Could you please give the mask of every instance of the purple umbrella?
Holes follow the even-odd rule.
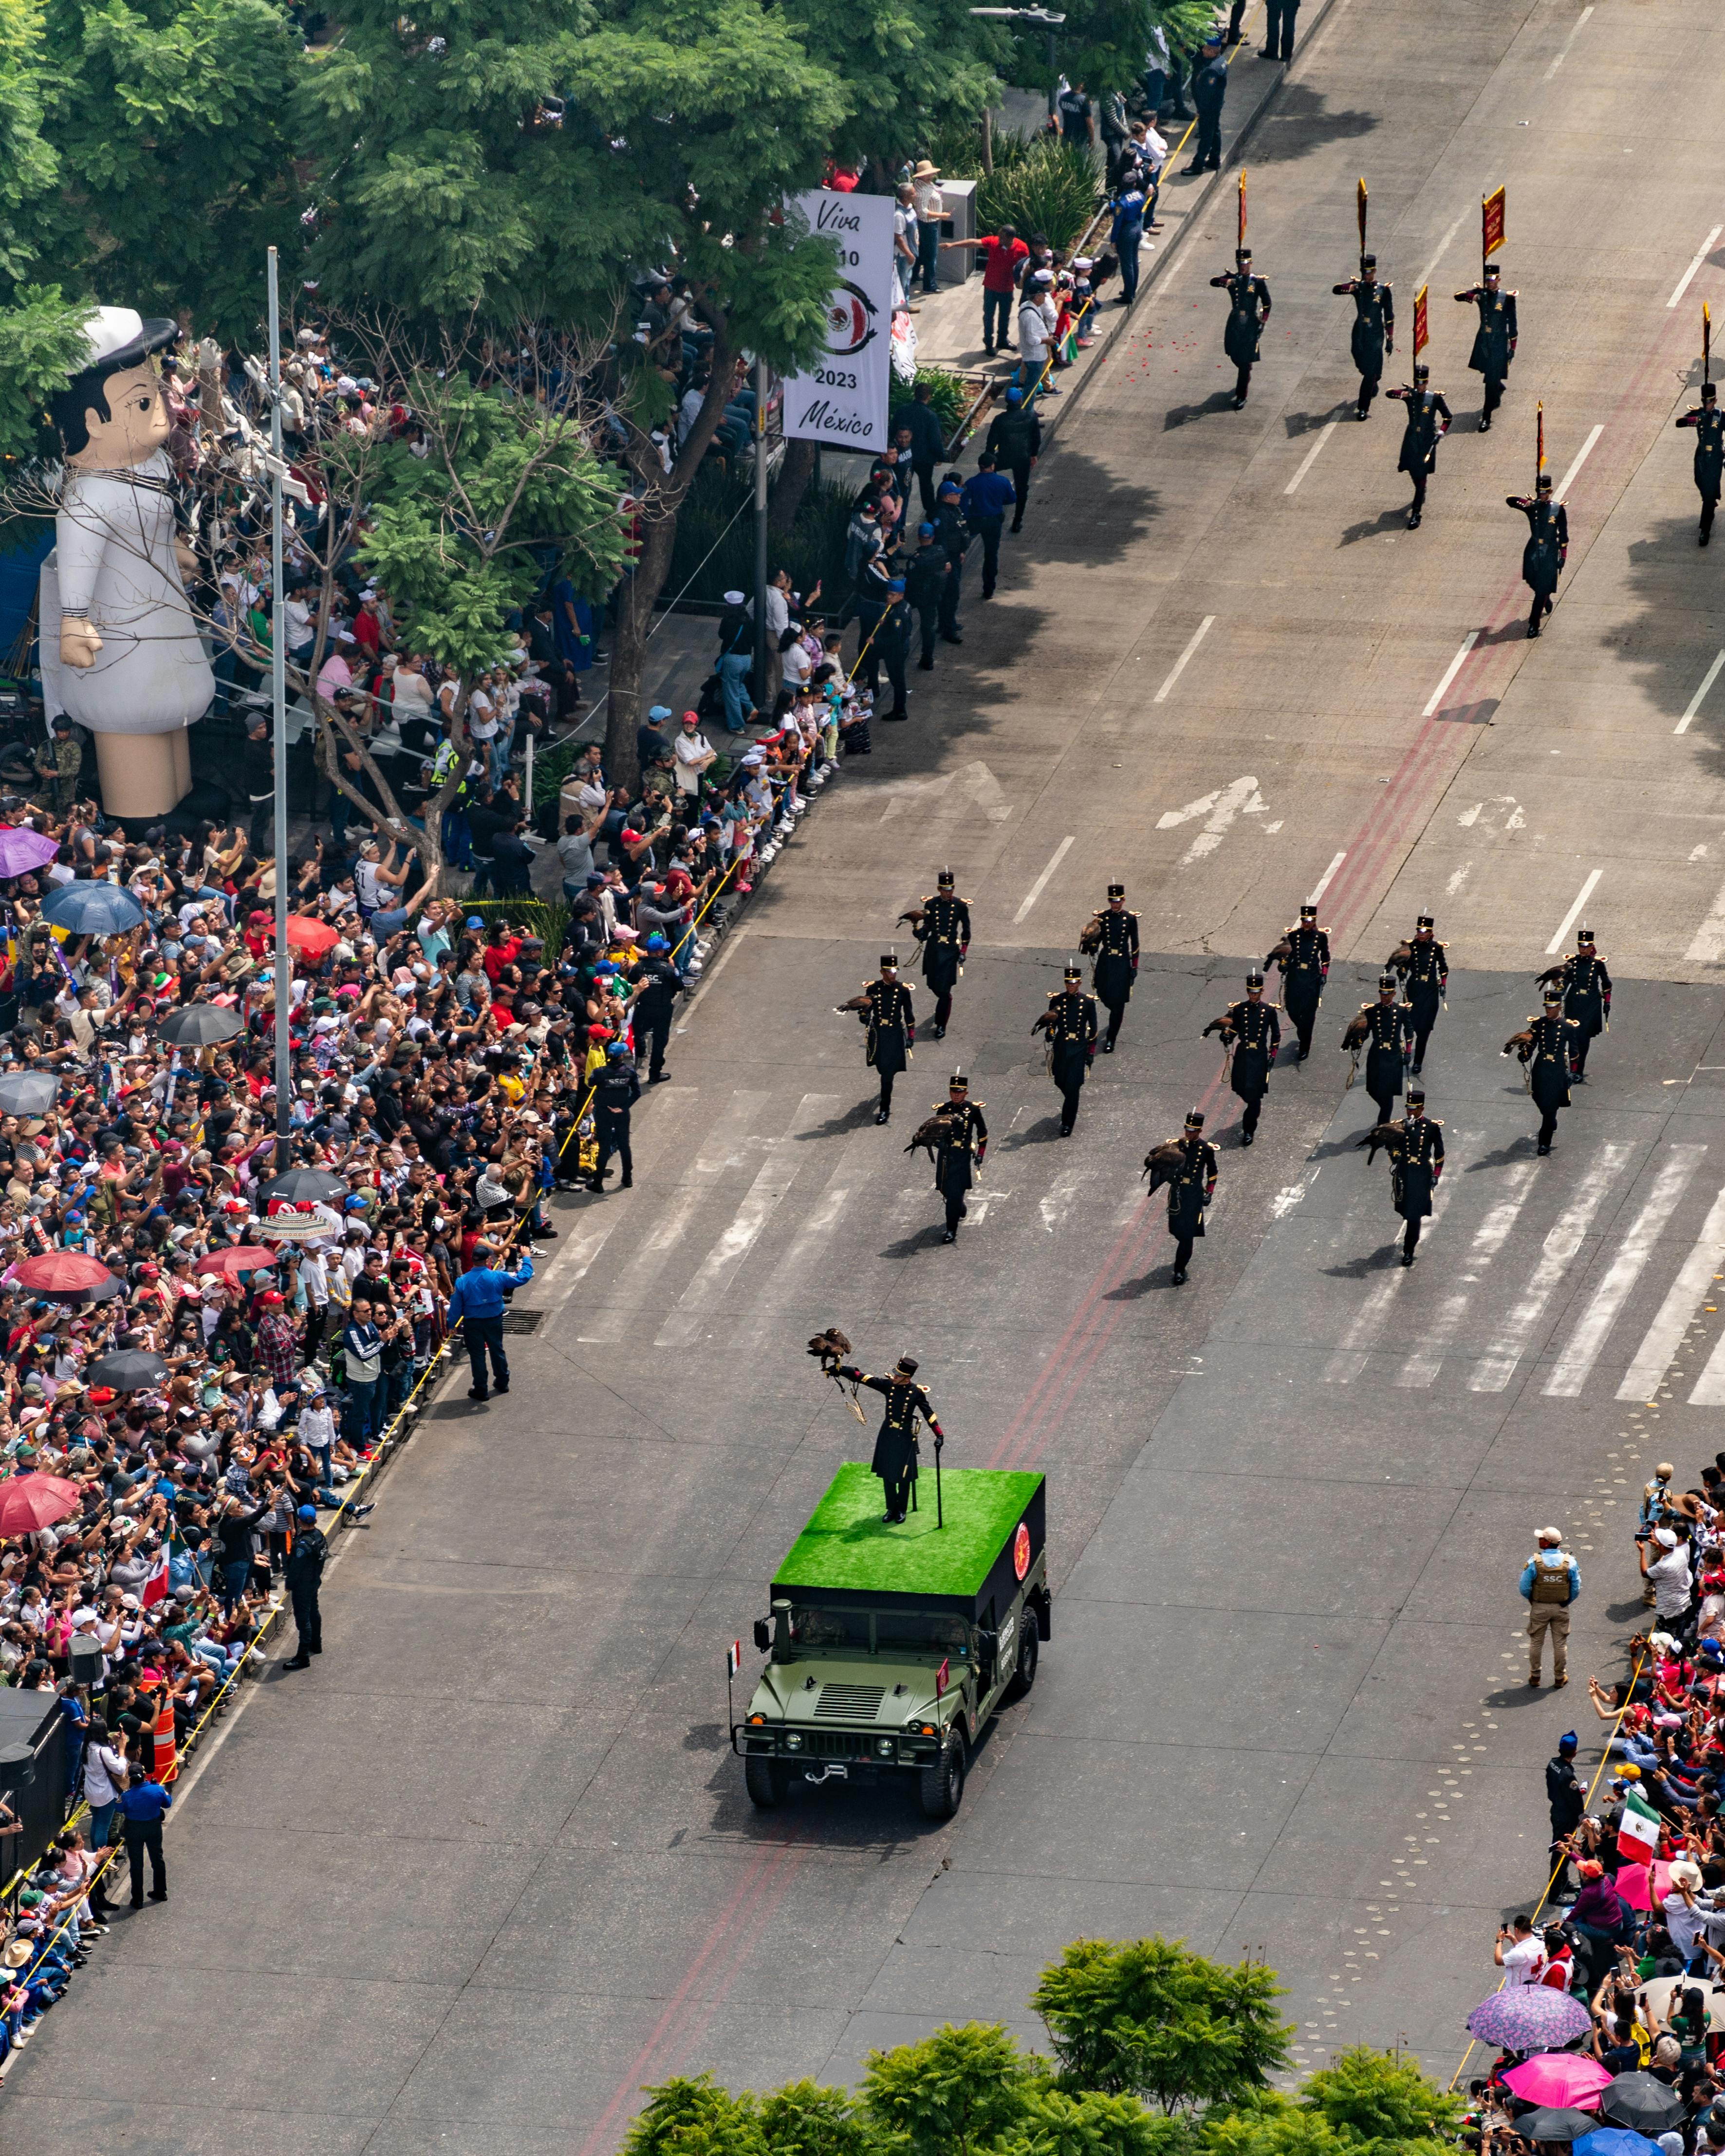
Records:
[[[1591,2016],[1585,2005],[1563,1991],[1543,1985],[1526,1985],[1500,1989],[1474,2009],[1466,2022],[1471,2034],[1482,2041],[1520,2052],[1556,2050],[1590,2028]]]
[[[54,859],[59,849],[57,842],[27,828],[0,827],[0,878],[11,878],[23,875]]]

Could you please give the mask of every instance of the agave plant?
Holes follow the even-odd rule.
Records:
[[[995,173],[978,187],[978,228],[988,233],[1009,224],[1020,234],[1039,233],[1057,249],[1071,245],[1091,221],[1101,198],[1100,174],[1088,150],[1049,137],[1037,138],[1024,157],[1004,169],[998,161]]]

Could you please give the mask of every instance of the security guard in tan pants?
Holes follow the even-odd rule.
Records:
[[[75,805],[84,754],[70,718],[62,714],[53,721],[53,740],[37,749],[33,760],[36,771],[44,782],[44,792],[50,792],[54,812],[61,817],[69,814]]]
[[[1528,1603],[1529,1686],[1538,1687],[1542,1681],[1543,1643],[1548,1630],[1551,1637],[1553,1689],[1567,1685],[1567,1650],[1570,1607],[1581,1592],[1579,1570],[1574,1558],[1563,1548],[1562,1531],[1553,1526],[1539,1530],[1536,1551],[1528,1560],[1521,1578],[1520,1593]]]

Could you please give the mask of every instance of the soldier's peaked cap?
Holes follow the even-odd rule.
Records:
[[[1429,913],[1421,913],[1416,916],[1416,927],[1430,927],[1435,926],[1435,917]]]
[[[1254,987],[1261,988],[1264,984],[1264,974],[1260,971],[1255,968],[1248,972],[1245,979],[1245,984],[1250,988]]]
[[[1236,264],[1249,261],[1252,259],[1252,250],[1249,248],[1240,248],[1235,250]]]
[[[968,1078],[962,1070],[953,1072],[949,1079],[949,1088],[955,1090],[968,1090]]]
[[[1549,986],[1543,991],[1543,1000],[1548,1005],[1560,1004],[1563,999],[1563,991],[1557,986],[1553,984]]]
[[[896,952],[890,952],[880,955],[880,966],[884,969],[891,968],[896,970],[899,963]]]
[[[1378,259],[1374,253],[1368,253],[1362,255],[1361,260],[1363,268],[1373,268],[1377,266]]]
[[[1081,968],[1076,963],[1068,963],[1064,968],[1064,978],[1070,980],[1081,978]]]
[[[1405,1097],[1409,1105],[1418,1102],[1423,1104],[1426,1096],[1425,1088],[1416,1086],[1409,1086]]]
[[[1548,472],[1541,472],[1537,478],[1537,490],[1543,490],[1552,489],[1554,483],[1552,475]]]
[[[1415,362],[1413,372],[1416,381],[1429,379],[1430,369],[1429,364],[1423,362]]]
[[[1299,913],[1301,918],[1316,918],[1318,910],[1317,906],[1312,902],[1301,905]]]
[[[1378,985],[1379,993],[1394,992],[1396,983],[1394,975],[1386,973],[1379,976]]]
[[[1701,394],[1704,399],[1717,397],[1717,384],[1710,380],[1703,382],[1701,390]]]
[[[1189,1111],[1184,1122],[1188,1129],[1199,1130],[1204,1127],[1205,1119],[1204,1111],[1197,1107]]]
[[[903,1355],[899,1358],[896,1368],[897,1373],[907,1377],[914,1375],[919,1366],[916,1358],[908,1355]]]
[[[952,886],[955,880],[954,873],[949,867],[940,870],[937,875],[937,886],[942,888]]]
[[[1577,936],[1579,942],[1591,942],[1595,940],[1594,933],[1590,927],[1584,925],[1577,929]]]
[[[1107,887],[1107,895],[1110,899],[1124,896],[1126,887],[1122,882],[1111,882]]]

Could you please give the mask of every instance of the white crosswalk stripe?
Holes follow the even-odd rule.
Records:
[[[1323,1381],[1327,1383],[1349,1384],[1363,1373],[1379,1338],[1387,1327],[1395,1301],[1410,1280],[1409,1271],[1397,1265],[1374,1286],[1324,1368]],[[1432,1215],[1423,1223],[1423,1235],[1428,1239],[1442,1218],[1455,1188],[1452,1170],[1440,1184],[1434,1198]]]
[[[1712,1204],[1700,1235],[1681,1265],[1615,1395],[1620,1401],[1651,1399],[1673,1360],[1690,1323],[1717,1274],[1725,1264],[1725,1188],[1722,1188]]]
[[[1651,1258],[1656,1245],[1707,1148],[1703,1144],[1675,1146],[1660,1166],[1651,1192],[1604,1277],[1599,1281],[1542,1392],[1548,1396],[1574,1399],[1581,1393],[1631,1291]]]
[[[1579,1191],[1545,1238],[1540,1257],[1524,1291],[1515,1302],[1469,1380],[1469,1389],[1481,1393],[1502,1391],[1507,1387],[1551,1298],[1581,1249],[1599,1207],[1635,1149],[1626,1142],[1605,1144],[1583,1178]]]
[[[1507,1188],[1475,1232],[1465,1262],[1466,1275],[1476,1276],[1489,1266],[1509,1236],[1538,1173],[1538,1161],[1527,1161],[1513,1165],[1507,1174]],[[1397,1383],[1404,1389],[1424,1389],[1432,1385],[1471,1299],[1470,1290],[1463,1289],[1446,1296],[1422,1341],[1398,1374]]]

